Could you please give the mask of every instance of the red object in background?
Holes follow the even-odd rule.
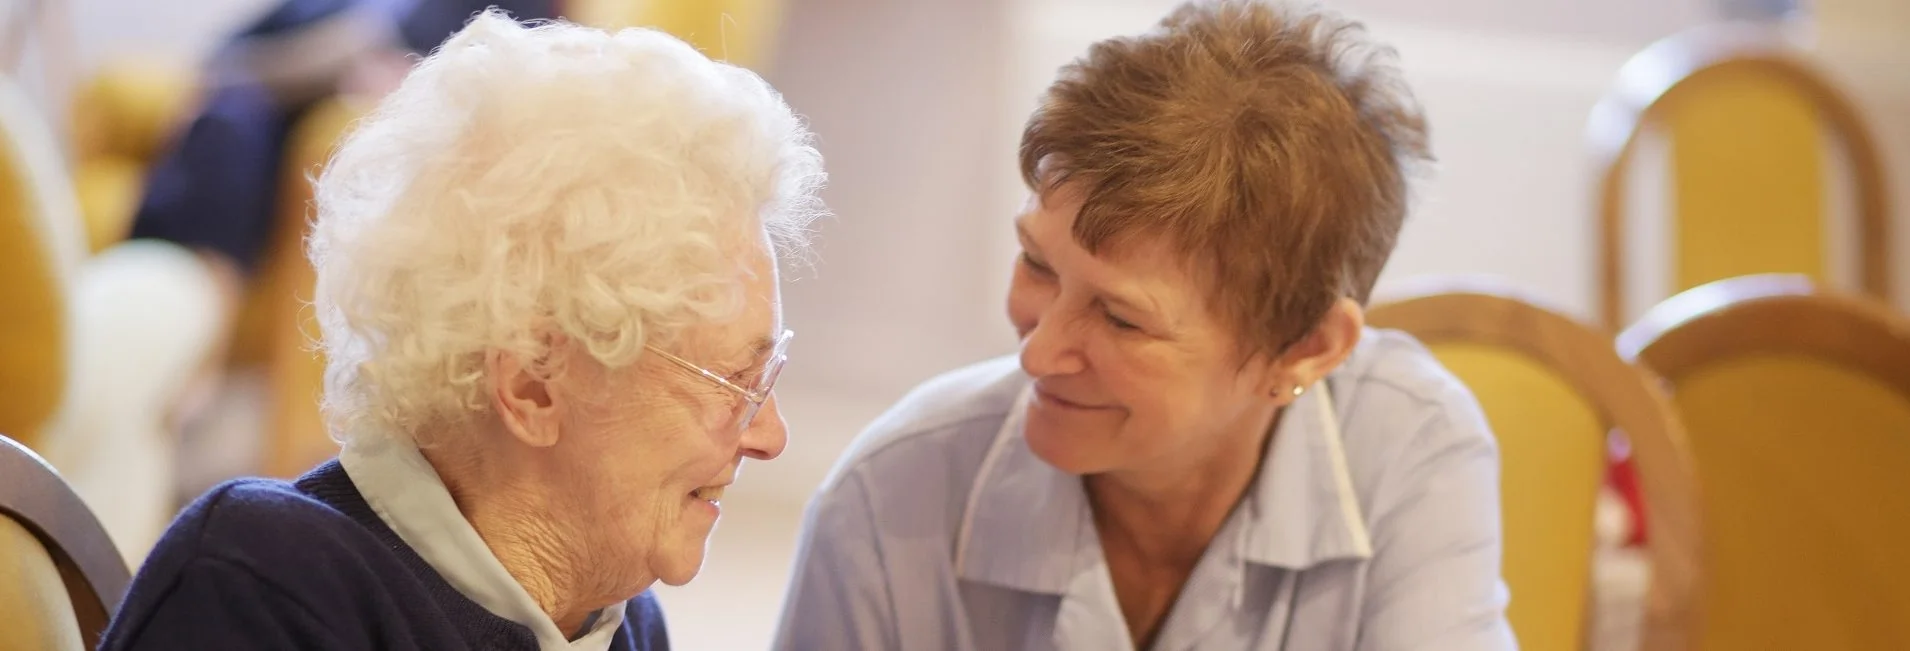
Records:
[[[1631,535],[1624,545],[1631,547],[1641,546],[1646,543],[1647,535],[1645,512],[1646,508],[1636,470],[1632,457],[1629,442],[1621,432],[1613,431],[1608,438],[1608,463],[1606,480],[1626,505],[1631,527]]]

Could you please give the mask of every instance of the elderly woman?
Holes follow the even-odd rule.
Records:
[[[1363,42],[1357,25],[1317,10],[1235,0],[1184,4],[1146,35],[1103,41],[1061,72],[1023,132],[1019,166],[1033,194],[1013,226],[1021,244],[1006,309],[1021,338],[1020,357],[986,362],[928,381],[863,433],[809,507],[777,649],[1495,650],[1515,647],[1503,613],[1496,450],[1480,410],[1465,388],[1409,337],[1363,328],[1362,307],[1395,243],[1407,206],[1409,169],[1428,157],[1424,121],[1384,50]]]
[[[480,16],[422,62],[345,143],[317,183],[318,212],[309,249],[319,278],[315,300],[328,360],[325,412],[343,453],[293,483],[245,479],[216,488],[182,513],[141,570],[103,645],[107,649],[666,649],[662,616],[646,589],[654,583],[684,584],[698,573],[723,494],[745,458],[772,459],[782,451],[786,435],[771,392],[790,336],[781,319],[777,266],[815,212],[821,162],[802,123],[764,82],[745,70],[716,63],[660,31],[627,30],[614,35],[561,23],[528,28],[494,12]]]

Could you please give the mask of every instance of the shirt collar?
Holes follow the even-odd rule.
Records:
[[[1250,519],[1243,550],[1245,561],[1300,571],[1326,561],[1372,557],[1371,544],[1358,496],[1353,488],[1342,441],[1341,416],[1336,412],[1328,382],[1320,382],[1285,409],[1247,503]]]
[[[1065,594],[1078,573],[1101,562],[1101,552],[1085,492],[1078,477],[1061,472],[1032,454],[1023,436],[1028,394],[1023,392],[1001,427],[998,448],[985,457],[965,518],[967,541],[957,541],[957,565],[960,578],[1031,592]],[[1323,382],[1286,408],[1242,508],[1245,519],[1240,546],[1242,561],[1300,571],[1330,560],[1371,557],[1371,546],[1357,497],[1351,485],[1332,402]]]
[[[623,603],[603,609],[587,634],[571,642],[506,569],[463,516],[438,474],[416,447],[408,443],[381,439],[352,440],[340,454],[340,463],[369,506],[409,546],[459,592],[495,615],[529,628],[538,640],[540,651],[600,651],[608,649],[625,616]]]

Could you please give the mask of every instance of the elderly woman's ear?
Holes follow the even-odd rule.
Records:
[[[1363,310],[1358,302],[1351,298],[1343,297],[1334,302],[1316,326],[1309,333],[1279,356],[1275,372],[1268,374],[1264,393],[1282,402],[1292,400],[1318,380],[1325,377],[1345,361],[1359,343],[1364,323]]]
[[[486,373],[492,384],[492,405],[506,431],[523,444],[533,447],[551,447],[559,441],[560,425],[565,416],[570,397],[558,384],[569,355],[569,339],[561,334],[545,336],[544,354],[533,359],[509,350],[491,349],[486,354]]]

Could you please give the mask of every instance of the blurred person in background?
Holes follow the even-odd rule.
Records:
[[[699,572],[724,491],[746,458],[773,459],[787,439],[772,391],[791,335],[782,323],[777,260],[800,252],[808,222],[820,212],[821,159],[806,128],[768,84],[744,69],[715,62],[662,31],[631,29],[612,34],[564,23],[526,27],[495,11],[479,17],[423,62],[349,135],[316,183],[316,219],[308,251],[317,273],[316,305],[327,355],[325,418],[344,451],[294,483],[250,478],[218,486],[182,512],[141,568],[102,645],[106,649],[662,649],[668,646],[662,616],[647,590],[655,581],[680,586]]]
[[[475,13],[493,5],[522,20],[555,18],[554,0],[285,0],[240,32],[215,52],[206,68],[206,91],[200,106],[153,169],[129,237],[171,242],[199,254],[226,284],[237,286],[257,265],[279,215],[277,199],[287,139],[300,118],[319,101],[341,94],[383,95],[401,78],[416,56],[427,53]]]
[[[1022,132],[1019,164],[1031,195],[1014,224],[1022,248],[1007,297],[1007,315],[1021,337],[1020,353],[948,373],[918,387],[860,435],[808,507],[775,649],[1117,649],[1505,651],[1516,646],[1505,617],[1496,447],[1480,408],[1465,387],[1409,336],[1364,328],[1363,306],[1391,252],[1408,209],[1408,178],[1430,155],[1424,117],[1396,68],[1394,52],[1367,39],[1359,25],[1315,6],[1243,0],[1198,0],[1178,7],[1151,32],[1102,41],[1060,72]]]

